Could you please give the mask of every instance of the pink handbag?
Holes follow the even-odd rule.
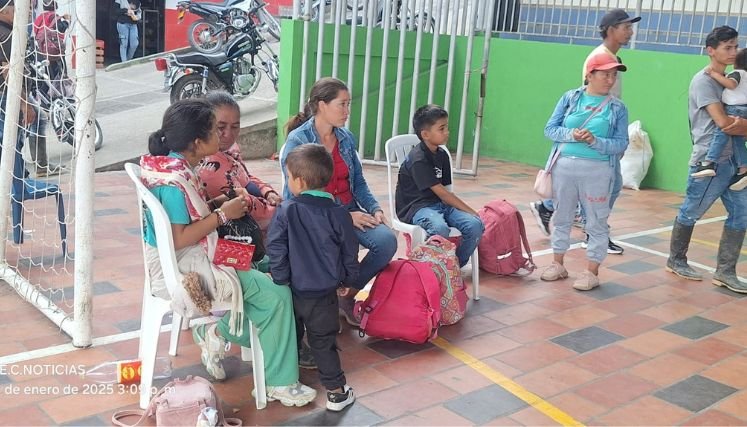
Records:
[[[145,411],[139,410],[125,410],[114,413],[111,421],[115,426],[124,427],[132,427],[140,425],[147,417],[156,416],[156,426],[193,426],[197,424],[198,417],[205,408],[212,407],[218,412],[218,425],[242,426],[241,420],[236,418],[225,418],[221,406],[220,400],[211,383],[202,377],[196,376],[187,376],[184,380],[177,379],[164,386],[151,400],[148,407]],[[141,416],[135,424],[126,424],[119,420],[128,416]]]

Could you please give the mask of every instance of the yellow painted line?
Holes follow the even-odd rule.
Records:
[[[715,242],[711,241],[703,240],[699,239],[691,238],[691,242],[693,242],[707,246],[715,248],[719,248],[719,244]],[[744,249],[739,252],[743,255],[747,255],[747,250],[744,250]]]
[[[431,342],[468,366],[490,380],[560,424],[563,426],[583,426],[583,424],[576,420],[571,416],[543,399],[527,390],[520,385],[471,355],[462,350],[440,337]]]

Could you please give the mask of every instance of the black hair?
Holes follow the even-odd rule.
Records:
[[[286,162],[286,170],[295,177],[300,178],[308,188],[313,190],[326,188],[333,174],[334,166],[333,160],[331,156],[323,146],[318,144],[304,144],[294,149],[287,155]]]
[[[705,46],[717,49],[720,43],[729,41],[738,37],[738,32],[734,28],[727,26],[721,26],[713,29],[707,36],[705,40]]]
[[[735,69],[743,70],[747,71],[747,48],[743,49],[740,49],[737,54],[735,59],[734,68]]]
[[[207,140],[213,130],[215,119],[212,106],[205,99],[188,99],[178,101],[168,107],[164,115],[161,128],[150,135],[148,145],[150,154],[156,156],[166,156],[170,151],[181,152],[189,150],[197,138]]]
[[[44,11],[55,11],[57,8],[56,0],[43,0],[42,3],[42,7]]]
[[[448,112],[443,107],[433,104],[427,104],[417,109],[413,116],[412,123],[415,133],[422,142],[421,132],[428,129],[432,126],[439,120],[444,118],[448,118]]]
[[[310,91],[309,97],[302,111],[290,118],[286,125],[286,132],[287,134],[301,125],[317,113],[318,109],[318,103],[321,101],[329,103],[338,97],[339,93],[343,91],[347,92],[348,88],[344,82],[336,78],[330,77],[324,77],[315,82]]]
[[[205,98],[212,106],[216,109],[224,107],[230,107],[240,114],[240,109],[239,105],[236,101],[231,94],[223,90],[214,90],[208,92]]]

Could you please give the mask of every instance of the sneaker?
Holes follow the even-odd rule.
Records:
[[[327,391],[327,402],[326,407],[328,410],[337,412],[341,411],[355,402],[355,396],[352,388],[347,385],[342,387],[344,392],[338,393]]]
[[[226,339],[216,336],[216,330],[217,324],[208,325],[204,324],[196,326],[192,329],[192,333],[194,341],[201,349],[201,361],[205,366],[208,374],[217,380],[224,380],[226,376],[224,369],[222,365],[222,360],[225,356],[225,352],[227,348]]]
[[[269,402],[278,401],[285,406],[295,406],[300,407],[306,405],[314,400],[317,394],[316,390],[298,382],[287,386],[266,386],[267,399]],[[252,395],[256,397],[256,391],[252,389]]]
[[[585,227],[585,219],[580,213],[576,213],[574,217],[573,223],[572,225],[577,228],[584,229]]]
[[[355,315],[354,310],[355,302],[353,298],[343,297],[338,297],[339,307],[339,315],[345,318],[346,322],[350,325],[356,327],[360,327],[360,319]]]
[[[707,164],[703,164],[703,162],[699,162],[696,167],[696,171],[691,174],[692,177],[696,178],[711,177],[716,176],[715,163],[711,162]]]
[[[298,367],[305,369],[317,369],[317,366],[311,350],[309,346],[302,340],[301,347],[298,352]]]
[[[545,269],[541,275],[541,280],[546,281],[554,281],[567,278],[568,277],[568,273],[564,266],[558,263],[553,261],[551,265]]]
[[[599,286],[600,284],[598,277],[589,271],[585,269],[572,285],[574,289],[582,291],[586,291],[591,290]]]
[[[608,254],[616,254],[620,255],[624,253],[624,248],[615,243],[610,239],[608,242],[608,246],[607,251]],[[587,233],[585,240],[581,242],[581,247],[585,249],[588,248],[588,241],[589,237]]]
[[[608,245],[607,253],[610,254],[616,254],[620,255],[624,253],[624,248],[620,246],[615,243],[610,239]]]
[[[553,212],[544,207],[542,201],[538,201],[536,202],[531,202],[529,205],[530,210],[534,217],[540,229],[545,236],[550,236],[550,221],[552,217]]]
[[[745,173],[736,175],[732,178],[729,189],[735,191],[740,191],[747,187],[747,172]]]

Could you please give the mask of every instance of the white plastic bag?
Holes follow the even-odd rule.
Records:
[[[623,187],[632,189],[638,191],[641,183],[647,174],[653,156],[653,152],[648,133],[642,129],[640,119],[629,124],[628,128],[629,138],[629,145],[621,161],[621,171],[623,183]]]

